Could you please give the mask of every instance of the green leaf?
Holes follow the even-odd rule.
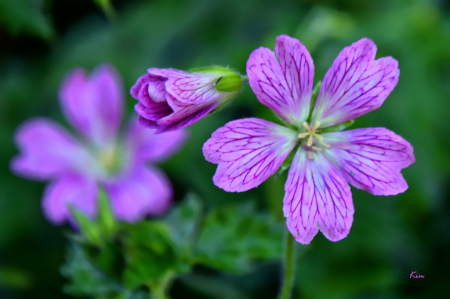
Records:
[[[176,253],[174,249],[174,245],[171,240],[168,228],[162,222],[152,222],[146,221],[130,227],[128,235],[124,237],[124,242],[126,267],[123,276],[124,283],[127,288],[133,289],[143,285],[148,285],[161,280],[170,272],[177,272],[177,265],[178,261]]]
[[[220,270],[236,273],[241,273],[245,271],[250,270],[251,262],[255,260],[266,260],[279,258],[282,252],[282,247],[283,223],[277,223],[269,214],[261,214],[256,211],[254,206],[250,203],[237,205],[223,208],[218,208],[208,214],[203,224],[203,229],[196,244],[195,253],[195,261]]]
[[[70,283],[64,286],[64,292],[68,294],[79,296],[80,295],[105,296],[122,291],[122,287],[120,283],[106,274],[104,270],[99,265],[80,244],[73,242],[68,251],[65,264],[61,269],[62,275],[70,280]]]
[[[97,221],[102,236],[106,238],[111,238],[116,230],[117,224],[114,218],[110,203],[106,193],[103,189],[100,189],[98,196],[99,213]]]
[[[12,35],[18,35],[22,33],[25,33],[33,35],[49,40],[54,36],[54,32],[48,17],[43,12],[43,1],[41,0],[32,1],[28,0],[0,0],[0,25],[4,25]]]
[[[166,219],[167,224],[173,241],[178,248],[187,250],[188,248],[192,246],[193,239],[199,224],[202,211],[202,204],[199,198],[194,194],[188,194],[182,202],[182,203],[172,210]]]
[[[69,206],[69,209],[75,220],[75,221],[79,228],[82,235],[87,242],[99,246],[102,242],[101,238],[101,234],[98,226],[95,221],[92,220],[87,217],[74,206]]]

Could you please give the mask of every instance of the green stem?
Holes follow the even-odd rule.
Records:
[[[248,83],[248,76],[246,75],[242,75],[241,77],[242,83]]]
[[[155,299],[170,299],[170,297],[167,293],[171,285],[174,278],[174,274],[170,272],[165,275],[158,283],[150,283],[149,285],[151,292],[151,293]]]
[[[295,261],[295,246],[294,248],[295,241],[293,237],[289,231],[286,238],[286,253],[284,267],[284,275],[283,279],[282,288],[279,294],[278,299],[287,299],[291,298],[292,291],[294,278]]]

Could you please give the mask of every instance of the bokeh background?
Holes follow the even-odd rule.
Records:
[[[53,227],[41,214],[40,199],[44,184],[12,176],[8,162],[17,151],[13,142],[13,130],[27,118],[35,116],[51,117],[68,126],[58,106],[57,89],[62,76],[71,68],[81,66],[90,70],[100,63],[109,62],[115,65],[123,76],[127,91],[149,67],[171,67],[183,69],[217,64],[231,67],[244,74],[246,61],[251,51],[262,45],[273,49],[276,35],[286,34],[300,39],[310,51],[316,66],[315,81],[323,76],[342,48],[363,37],[373,38],[378,47],[377,57],[394,56],[399,62],[401,73],[399,83],[381,108],[358,119],[353,127],[387,127],[411,142],[414,147],[417,162],[402,172],[410,187],[405,193],[392,197],[377,197],[352,188],[355,211],[354,221],[349,237],[334,244],[318,234],[309,246],[297,246],[297,273],[293,298],[440,298],[447,294],[450,275],[450,0],[367,0],[314,0],[304,1],[234,0],[222,1],[200,0],[119,0],[110,2],[116,11],[106,13],[98,6],[104,1],[78,0],[0,0],[0,298],[70,298],[61,290],[65,280],[60,273],[67,243],[64,233],[70,227]],[[228,107],[191,126],[191,139],[180,153],[161,166],[173,182],[176,200],[180,201],[187,192],[194,192],[210,207],[245,201],[254,202],[259,209],[270,211],[281,223],[283,190],[286,174],[268,180],[256,189],[243,193],[226,193],[212,184],[215,167],[204,160],[201,147],[214,130],[233,119],[254,116],[276,121],[270,110],[259,103],[247,85],[237,99]],[[176,280],[171,291],[173,298],[275,298],[279,284],[280,264],[276,261],[270,263],[255,263],[252,271],[242,276],[221,273],[208,269],[197,269],[185,280]],[[135,102],[127,93],[128,116],[132,115]],[[412,270],[426,278],[410,279]]]

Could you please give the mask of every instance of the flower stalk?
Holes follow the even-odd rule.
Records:
[[[294,237],[288,232],[286,235],[285,262],[284,260],[284,274],[282,283],[282,287],[279,294],[278,299],[287,299],[291,298],[291,295],[293,287],[293,283],[295,275],[295,256]]]

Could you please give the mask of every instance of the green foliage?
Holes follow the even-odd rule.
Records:
[[[69,248],[66,258],[66,264],[61,269],[61,274],[70,280],[70,283],[64,287],[64,292],[74,295],[88,295],[105,297],[123,291],[119,281],[112,279],[94,258],[89,255],[87,248],[83,248],[79,243],[73,242]]]
[[[229,271],[233,273],[241,273],[250,270],[251,261],[256,260],[267,260],[281,257],[282,247],[281,248],[282,239],[283,225],[274,221],[270,216],[258,213],[252,203],[248,202],[243,204],[218,208],[210,212],[206,217],[203,223],[203,228],[197,241],[194,253],[195,261],[223,271]]]
[[[100,208],[99,217],[94,221],[88,219],[81,213],[73,209],[82,237],[74,237],[66,258],[66,263],[62,269],[63,275],[71,280],[64,290],[69,294],[80,295],[101,296],[107,298],[115,298],[131,292],[133,295],[142,288],[148,288],[157,297],[166,291],[174,277],[188,273],[194,264],[202,264],[216,269],[233,273],[242,273],[250,270],[252,262],[279,258],[281,253],[281,242],[283,226],[276,222],[268,215],[260,214],[250,202],[242,204],[215,208],[204,216],[202,210],[202,203],[197,196],[190,194],[162,220],[148,220],[133,224],[117,223],[111,219],[106,197],[103,192],[100,196]],[[111,231],[115,234],[105,235]]]
[[[48,18],[43,12],[43,1],[41,0],[34,1],[28,0],[0,0],[0,24],[6,25],[5,26],[12,35],[17,35],[24,33],[37,36],[44,39],[51,39],[54,33]]]
[[[146,221],[129,228],[124,239],[124,248],[126,264],[126,268],[123,275],[125,285],[130,288],[135,288],[144,285],[148,285],[153,282],[161,280],[167,275],[172,272],[176,272],[178,263],[177,258],[177,253],[173,246],[168,229],[163,223]]]
[[[81,212],[76,207],[72,206],[69,208],[81,232],[81,236],[85,242],[99,246],[110,239],[113,235],[117,228],[117,224],[113,216],[113,212],[112,212],[108,198],[104,190],[100,189],[98,193],[98,217],[94,220],[90,219]]]
[[[166,222],[170,231],[173,242],[177,246],[180,251],[185,251],[191,249],[195,241],[194,239],[198,231],[202,215],[202,204],[199,198],[193,194],[188,194],[181,204],[174,208],[168,215],[166,219]]]

